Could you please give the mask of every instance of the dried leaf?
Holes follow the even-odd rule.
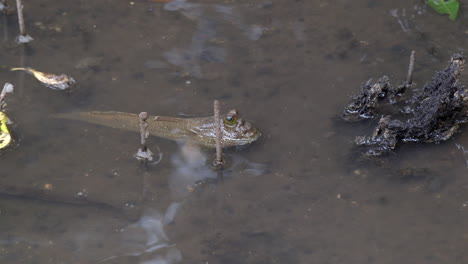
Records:
[[[19,67],[21,68],[12,68],[11,71],[16,71],[20,70],[28,72],[34,75],[36,78],[38,80],[44,85],[49,88],[56,90],[64,90],[68,88],[76,82],[73,78],[63,74],[59,75],[37,71],[29,67],[25,68]]]

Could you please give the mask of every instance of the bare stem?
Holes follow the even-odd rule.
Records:
[[[223,158],[221,141],[222,137],[221,125],[220,114],[220,109],[219,102],[218,100],[214,100],[214,122],[215,126],[216,144],[216,158],[215,163],[214,161],[216,167],[222,167],[224,163]]]
[[[26,36],[25,23],[24,24],[23,10],[23,6],[21,0],[16,0],[17,6],[17,10],[19,23],[20,31],[21,35]]]
[[[139,115],[140,132],[141,140],[141,150],[144,152],[148,151],[147,150],[146,141],[147,136],[148,138],[148,134],[147,129],[148,125],[146,121],[148,117],[148,113],[146,112],[141,112]]]
[[[415,50],[411,51],[410,60],[409,64],[408,73],[406,81],[406,85],[410,86],[412,84],[413,80],[414,65],[415,57]]]

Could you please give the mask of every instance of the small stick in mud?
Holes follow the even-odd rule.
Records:
[[[411,86],[413,81],[414,64],[415,58],[415,52],[413,49],[411,52],[409,65],[407,78],[406,80],[406,84],[407,86]]]
[[[138,117],[139,117],[140,133],[140,143],[141,147],[139,148],[137,153],[133,156],[137,159],[142,161],[146,164],[153,159],[153,153],[147,148],[146,143],[146,138],[147,140],[149,134],[147,130],[148,124],[147,125],[148,113],[146,112],[141,112]]]
[[[416,51],[412,50],[410,56],[410,57],[407,76],[406,80],[400,85],[397,88],[389,90],[389,102],[392,104],[396,103],[398,100],[397,98],[403,94],[407,89],[411,89],[415,84],[413,81],[413,77],[415,58],[415,52]]]
[[[17,9],[18,19],[20,30],[20,34],[24,36],[26,35],[25,25],[24,21],[23,10],[23,6],[21,0],[16,0],[17,5]]]
[[[146,121],[148,117],[148,116],[147,112],[141,112],[139,115],[140,132],[141,140],[141,149],[144,151],[148,150],[147,149],[146,143],[146,139],[148,136],[148,134],[147,129],[148,125]]]
[[[17,6],[18,19],[19,23],[20,31],[20,35],[17,37],[16,42],[22,44],[27,43],[33,40],[34,39],[30,36],[26,34],[24,18],[23,13],[23,6],[21,0],[16,0]]]
[[[221,128],[220,111],[219,101],[214,99],[214,118],[216,141],[216,158],[213,164],[216,168],[222,168],[224,164],[223,156],[222,151],[222,143],[221,145],[222,134]]]

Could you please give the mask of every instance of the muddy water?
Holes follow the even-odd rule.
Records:
[[[2,36],[0,81],[13,83],[16,87],[6,112],[14,122],[15,147],[1,153],[0,244],[0,263],[390,263],[467,263],[468,171],[467,164],[468,134],[466,130],[447,142],[437,145],[405,144],[389,157],[373,162],[358,160],[352,141],[355,136],[370,134],[375,121],[347,125],[336,117],[363,81],[386,74],[397,84],[405,77],[409,52],[416,49],[415,80],[420,86],[429,81],[433,72],[446,66],[451,54],[466,51],[466,14],[464,6],[456,23],[426,8],[422,1],[308,1],[302,0],[250,1],[174,1],[167,3],[136,1],[53,1],[25,2],[25,14],[28,32],[35,40],[23,49],[13,42],[17,32],[16,16],[1,17]],[[144,168],[132,156],[138,148],[139,135],[75,122],[59,121],[47,118],[50,113],[94,110],[143,111],[161,115],[210,115],[213,99],[220,99],[225,110],[235,107],[246,118],[254,121],[264,134],[261,140],[246,148],[228,150],[227,156],[232,166],[221,175],[205,166],[215,156],[212,151],[189,152],[176,143],[156,138],[149,139],[149,148],[163,156],[160,163]],[[50,91],[28,75],[10,72],[4,67],[23,65],[45,71],[71,74],[79,84],[69,92]],[[465,72],[461,77],[465,84],[468,80]]]

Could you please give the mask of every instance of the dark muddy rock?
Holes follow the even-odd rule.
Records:
[[[430,142],[439,143],[452,137],[459,129],[459,124],[468,122],[468,90],[457,80],[464,68],[465,60],[462,54],[454,54],[446,70],[436,72],[431,82],[424,87],[420,92],[416,93],[404,108],[413,116],[405,120],[398,120],[389,115],[381,117],[372,135],[359,137],[355,141],[357,145],[367,146],[364,156],[379,156],[393,150],[401,142]],[[361,87],[361,93],[353,97],[352,102],[344,109],[343,118],[348,121],[357,121],[362,119],[374,117],[378,101],[386,97],[393,103],[397,95],[401,95],[405,90],[405,85],[400,86],[396,89],[391,88],[388,78],[383,77],[372,86],[369,81]]]

